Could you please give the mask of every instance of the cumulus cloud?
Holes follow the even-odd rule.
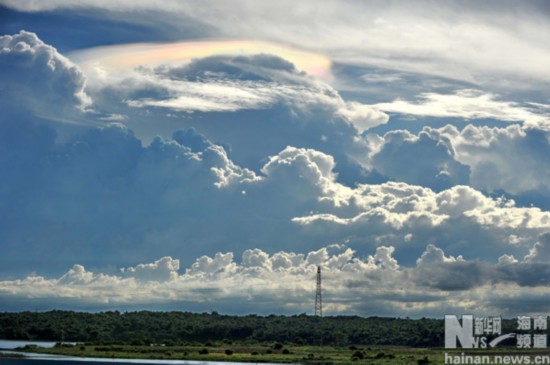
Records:
[[[550,192],[550,188],[547,184],[549,171],[547,158],[543,157],[550,151],[549,132],[543,129],[514,126],[510,126],[506,128],[497,128],[468,126],[459,132],[452,128],[445,128],[440,132],[451,140],[457,151],[457,159],[463,163],[471,166],[471,184],[477,188],[492,191],[500,189],[513,194],[536,192],[546,195]]]
[[[66,114],[75,115],[77,110],[83,110],[92,102],[84,90],[86,78],[79,68],[50,45],[45,44],[34,33],[22,31],[18,34],[0,36],[0,66],[2,73],[0,80],[2,87],[0,91],[2,108],[7,111],[20,112],[20,109],[29,110],[40,116],[60,118]]]
[[[467,184],[477,189],[489,192],[502,192],[513,195],[531,195],[538,198],[539,203],[544,204],[544,198],[550,191],[548,162],[546,156],[550,150],[549,133],[544,129],[515,125],[504,127],[477,126],[469,124],[460,130],[455,126],[450,125],[440,128],[426,127],[416,135],[404,130],[391,131],[382,136],[371,136],[370,141],[372,153],[368,163],[373,168],[394,180],[419,184],[437,190],[460,184]]]
[[[332,155],[336,160],[340,179],[351,185],[366,174],[362,161],[369,152],[367,143],[360,137],[360,133],[388,121],[388,117],[384,112],[358,102],[347,101],[330,85],[297,69],[292,63],[275,55],[259,54],[244,56],[212,56],[193,60],[181,65],[167,65],[151,68],[142,67],[123,74],[122,80],[108,78],[89,89],[98,109],[113,115],[128,115],[126,122],[143,140],[148,141],[154,133],[164,135],[171,133],[175,126],[188,128],[193,127],[213,141],[222,141],[225,146],[231,146],[231,157],[240,164],[259,171],[266,157],[277,153],[288,145],[315,149]]]
[[[542,234],[529,252],[529,254],[525,256],[524,261],[527,262],[546,262],[550,261],[550,232]]]
[[[313,252],[321,246],[346,242],[361,255],[380,246],[395,246],[395,255],[407,265],[422,253],[426,242],[437,242],[442,248],[459,247],[461,252],[451,252],[455,256],[467,254],[495,261],[505,253],[521,257],[527,254],[528,246],[548,225],[550,215],[538,208],[519,208],[511,200],[491,198],[470,187],[457,186],[438,192],[425,187],[393,182],[375,185],[363,184],[352,188],[338,182],[335,159],[328,154],[309,148],[287,147],[270,157],[258,174],[233,162],[224,147],[213,143],[195,130],[180,130],[170,138],[157,137],[146,147],[125,125],[114,123],[101,128],[92,128],[64,143],[54,144],[50,135],[36,132],[44,127],[22,131],[24,135],[32,134],[45,147],[30,155],[14,153],[3,156],[7,166],[17,166],[24,161],[30,170],[2,181],[4,202],[0,207],[8,218],[3,221],[0,236],[4,241],[3,270],[15,270],[9,262],[28,263],[40,269],[41,263],[25,253],[62,248],[56,259],[68,265],[77,262],[97,268],[108,257],[116,256],[124,260],[129,249],[142,260],[157,254],[176,256],[183,248],[190,254],[183,259],[183,265],[190,265],[192,258],[214,253],[227,244],[244,252],[250,246],[272,253],[279,251]],[[268,262],[264,256],[250,251],[246,259],[250,267],[285,268],[301,258],[280,254],[275,262]],[[122,261],[126,275],[170,275],[168,262],[159,262],[160,267],[147,274],[145,268],[135,268],[130,261]],[[189,270],[219,270],[217,263],[219,259],[205,259]],[[388,258],[389,252],[380,251],[373,261],[389,268],[398,267]],[[305,259],[317,263],[329,254],[322,251]],[[64,247],[61,242],[79,241],[78,245]],[[399,248],[410,250],[400,258]],[[511,234],[518,238],[510,243]],[[17,144],[11,152],[23,147]]]
[[[418,265],[438,263],[454,262],[459,261],[464,261],[462,257],[460,256],[456,258],[452,256],[448,257],[444,254],[443,250],[439,248],[432,244],[430,244],[426,247],[426,251],[423,252],[421,256],[417,261]]]
[[[160,281],[158,282],[173,280],[177,278],[180,264],[179,260],[175,260],[170,257],[164,257],[152,263],[148,264],[140,264],[134,267],[122,268],[121,271],[124,276],[129,277],[133,277],[141,281]]]
[[[292,64],[271,55],[244,57],[223,56],[197,60],[182,66],[136,71],[136,76],[93,92],[95,104],[104,114],[119,115],[131,126],[155,129],[160,125],[195,126],[146,140],[120,122],[80,130],[69,138],[58,141],[53,127],[38,122],[2,124],[0,166],[11,173],[0,181],[1,211],[0,234],[3,254],[0,258],[2,276],[13,276],[30,269],[55,273],[56,280],[38,276],[0,282],[0,294],[8,298],[58,298],[102,304],[202,302],[237,303],[241,300],[275,303],[289,312],[305,310],[317,264],[327,273],[327,290],[339,294],[327,302],[329,311],[356,313],[414,313],[479,304],[482,309],[498,305],[500,298],[481,293],[489,284],[521,290],[534,287],[546,296],[548,281],[537,274],[545,272],[547,238],[550,213],[535,207],[521,207],[509,198],[493,198],[482,192],[503,188],[510,192],[547,191],[544,152],[549,140],[544,130],[522,126],[425,129],[417,135],[402,130],[363,138],[359,133],[387,121],[386,115],[365,105],[346,101],[331,86],[297,71]],[[86,103],[79,71],[31,34],[26,33],[3,39],[10,53],[22,51],[35,68],[46,67],[45,81],[68,77],[75,81],[47,93],[82,108]],[[360,183],[368,166],[395,180],[378,184]],[[86,267],[105,268],[107,257],[117,257],[116,265],[125,267],[116,275],[91,272]],[[450,303],[440,304],[448,291],[459,293]],[[41,259],[55,250],[55,266]],[[54,272],[59,265],[69,267],[79,262],[63,275]],[[29,100],[36,101],[41,96],[29,91]],[[368,297],[373,308],[366,310],[364,304]],[[174,103],[153,106],[152,101]],[[240,262],[227,248],[240,254]],[[43,55],[35,59],[26,53]]]
[[[373,257],[369,257],[370,261],[382,268],[394,270],[398,269],[399,266],[396,260],[392,256],[396,248],[392,247],[381,246],[376,249],[376,253]]]
[[[85,267],[81,265],[76,264],[67,272],[63,276],[59,278],[58,283],[61,284],[87,284],[94,280],[94,274],[90,272],[86,271]]]
[[[186,275],[214,274],[218,274],[224,272],[230,273],[236,271],[236,265],[233,261],[233,253],[231,252],[225,253],[217,252],[213,258],[207,256],[203,256],[199,258],[194,262],[190,268],[186,270]]]
[[[546,299],[550,294],[550,281],[533,273],[545,274],[548,270],[536,263],[515,261],[495,264],[446,256],[442,249],[430,243],[414,267],[401,266],[393,256],[395,248],[391,246],[379,246],[374,254],[362,257],[343,245],[331,245],[303,255],[284,251],[271,255],[258,248],[245,250],[239,263],[234,261],[232,252],[200,257],[182,274],[178,274],[179,260],[167,256],[152,263],[139,264],[113,275],[88,271],[81,265],[76,265],[57,280],[34,275],[21,279],[0,281],[0,298],[7,300],[33,299],[33,305],[42,301],[63,307],[62,303],[85,304],[94,308],[123,307],[135,305],[158,306],[165,308],[192,308],[206,301],[213,307],[225,312],[244,313],[252,308],[257,313],[267,314],[274,310],[285,313],[311,312],[317,266],[322,267],[325,312],[332,314],[357,314],[366,315],[395,313],[417,316],[439,316],[450,310],[459,311],[476,309],[476,313],[496,311],[504,315],[514,312],[501,302],[501,291],[511,291],[517,294],[530,292]],[[524,300],[523,313],[538,310],[529,306],[529,300]]]
[[[324,235],[331,239],[339,237],[353,238],[354,243],[361,236],[361,241],[370,246],[386,241],[397,247],[420,248],[426,241],[439,242],[445,246],[461,246],[464,252],[485,259],[493,257],[495,261],[499,257],[488,253],[494,250],[501,252],[510,248],[516,253],[527,251],[525,245],[511,244],[507,240],[511,233],[517,234],[525,230],[539,233],[529,235],[532,239],[544,231],[550,217],[548,213],[536,208],[523,208],[515,207],[512,201],[490,198],[470,187],[464,186],[456,186],[438,193],[428,189],[401,183],[387,183],[379,185],[362,185],[353,191],[338,195],[340,209],[333,209],[331,213],[316,213],[294,218],[293,221],[302,227],[305,233],[313,236]],[[336,207],[335,200],[327,197],[324,202],[332,201]]]
[[[383,142],[379,147],[378,152],[373,155],[370,161],[370,165],[382,174],[395,181],[405,181],[409,183],[430,187],[437,190],[441,190],[455,185],[468,184],[470,169],[456,160],[456,153],[451,143],[443,138],[434,137],[424,131],[415,136],[407,131],[398,130],[386,133],[383,138]]]

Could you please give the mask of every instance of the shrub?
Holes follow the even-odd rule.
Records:
[[[233,350],[229,349],[226,349],[225,352],[226,356],[227,354],[228,356],[233,354],[234,353]]]

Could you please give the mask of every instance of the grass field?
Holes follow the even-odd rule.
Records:
[[[467,352],[462,349],[451,351],[438,348],[431,349],[423,348],[389,347],[357,347],[303,346],[220,344],[209,346],[143,346],[121,345],[79,345],[74,346],[64,345],[49,349],[27,347],[26,351],[84,357],[143,359],[162,359],[236,362],[267,363],[308,364],[312,365],[319,364],[333,365],[358,364],[445,364],[445,351],[450,355],[457,356],[464,354],[498,356],[530,356],[530,363],[535,363],[535,356],[541,355],[550,357],[550,351],[545,350],[520,350],[513,348],[506,348],[491,350],[480,350]],[[504,359],[502,364],[513,364],[513,360]]]

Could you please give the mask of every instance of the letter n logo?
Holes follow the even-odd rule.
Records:
[[[473,315],[462,315],[462,326],[460,323],[456,315],[445,315],[445,348],[452,349],[457,348],[457,338],[460,343],[462,348],[474,348],[473,323]]]

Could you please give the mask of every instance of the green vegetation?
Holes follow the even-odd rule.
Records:
[[[538,350],[520,350],[513,348],[506,348],[487,350],[470,350],[470,352],[460,349],[453,351],[436,348],[414,348],[390,346],[384,347],[351,346],[347,347],[319,346],[307,346],[285,345],[281,350],[275,350],[273,345],[250,345],[236,344],[228,348],[226,343],[217,343],[207,347],[201,346],[168,346],[96,345],[71,345],[61,344],[51,349],[44,349],[33,347],[24,349],[28,351],[82,357],[109,358],[173,360],[220,361],[231,362],[278,363],[312,365],[374,365],[378,364],[395,365],[409,364],[414,365],[436,365],[445,363],[445,352],[459,356],[463,353],[474,355],[500,355],[531,356],[532,364],[536,355],[550,355],[550,350],[546,349]]]
[[[99,344],[138,345],[163,344],[168,346],[192,344],[200,345],[218,341],[227,343],[236,342],[248,344],[279,343],[273,351],[283,351],[278,347],[284,344],[303,345],[345,346],[356,345],[395,345],[417,347],[434,347],[443,345],[443,321],[435,319],[410,319],[346,316],[328,317],[320,318],[306,315],[284,316],[259,316],[255,315],[241,316],[220,315],[216,313],[154,312],[147,311],[123,313],[116,312],[90,313],[65,311],[8,313],[0,313],[0,339],[25,340],[67,341]]]
[[[28,346],[23,351],[90,357],[113,358],[178,359],[212,361],[289,363],[317,365],[376,364],[444,364],[443,340],[444,330],[443,320],[433,319],[410,319],[346,316],[320,318],[306,315],[288,316],[227,316],[216,313],[152,312],[147,311],[124,313],[115,312],[91,313],[64,311],[52,311],[41,313],[26,312],[16,313],[0,313],[0,338],[18,340],[68,341],[76,344],[59,343],[52,350]],[[513,320],[504,320],[503,333],[513,332],[517,323]],[[517,350],[510,347],[489,351],[494,354],[504,350],[507,355]]]
[[[280,363],[293,364],[328,365],[365,364],[417,364],[427,358],[434,363],[443,359],[441,351],[437,350],[405,348],[378,348],[362,347],[355,350],[345,347],[319,346],[300,346],[288,345],[279,350],[275,350],[272,345],[247,345],[237,344],[228,349],[226,344],[214,344],[206,348],[202,346],[143,346],[121,345],[79,345],[59,345],[51,349],[38,349],[33,347],[27,350],[34,352],[72,356],[104,358],[124,358],[167,359],[174,360],[178,359],[212,361],[250,362],[261,363]]]

